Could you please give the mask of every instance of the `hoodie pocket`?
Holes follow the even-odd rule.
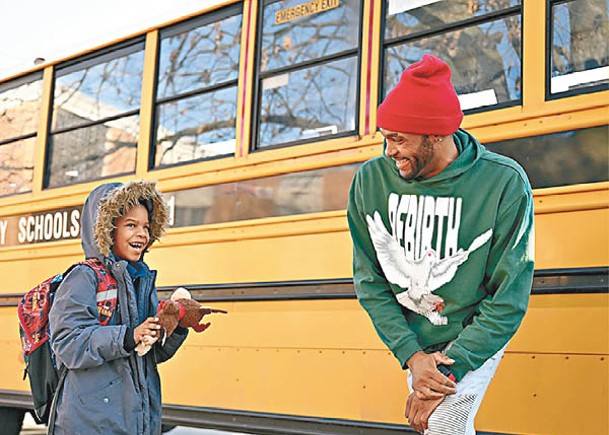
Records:
[[[98,409],[103,409],[104,406],[109,407],[116,407],[121,400],[122,396],[121,380],[120,376],[107,382],[102,384],[97,388],[89,392],[81,391],[78,397],[82,405],[87,407],[92,406]]]
[[[93,421],[105,429],[103,433],[112,434],[133,434],[138,433],[138,418],[141,418],[141,408],[138,406],[139,402],[133,395],[133,390],[126,388],[122,378],[118,377],[111,380],[97,390],[85,396],[79,396],[81,407],[81,412],[85,414]]]

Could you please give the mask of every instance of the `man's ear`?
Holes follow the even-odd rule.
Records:
[[[436,144],[442,142],[442,141],[444,137],[439,135],[430,135],[429,138],[430,138],[432,143]]]

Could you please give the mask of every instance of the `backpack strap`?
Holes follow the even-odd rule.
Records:
[[[103,263],[98,258],[87,258],[86,260],[78,263],[76,263],[90,267],[96,273],[97,283],[96,295],[98,314],[100,325],[104,326],[108,324],[117,305],[118,295],[118,291],[117,282]]]

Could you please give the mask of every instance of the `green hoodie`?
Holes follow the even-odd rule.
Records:
[[[479,367],[506,344],[518,328],[526,311],[533,277],[533,209],[531,188],[524,170],[511,159],[488,151],[469,133],[459,129],[453,136],[460,156],[439,174],[428,179],[408,181],[400,177],[395,162],[384,155],[364,163],[356,174],[351,187],[348,208],[348,219],[354,247],[354,284],[359,301],[368,313],[381,339],[392,351],[403,367],[408,359],[419,350],[430,352],[441,349],[454,340],[446,354],[455,360],[452,371],[458,381],[469,371]]]

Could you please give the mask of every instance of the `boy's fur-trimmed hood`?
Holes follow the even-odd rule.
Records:
[[[150,245],[164,235],[166,226],[169,221],[169,209],[162,196],[156,188],[156,182],[141,180],[125,183],[110,183],[99,186],[91,192],[83,207],[81,222],[81,232],[82,244],[86,257],[109,257],[113,242],[113,235],[116,219],[133,207],[140,204],[140,199],[152,201],[153,208],[150,220]]]

